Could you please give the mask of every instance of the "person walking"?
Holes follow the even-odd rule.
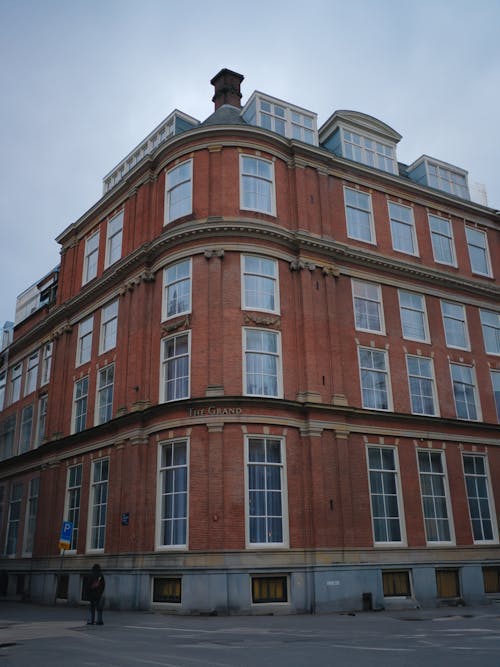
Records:
[[[103,619],[102,614],[104,606],[104,601],[105,579],[99,564],[94,564],[87,580],[87,597],[90,603],[89,614],[87,624],[91,625],[95,623],[96,610],[97,612],[97,625],[103,625]]]

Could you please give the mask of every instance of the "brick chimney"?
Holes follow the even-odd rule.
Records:
[[[213,77],[210,83],[214,86],[215,92],[212,100],[215,105],[215,112],[221,105],[228,104],[240,108],[242,107],[240,102],[242,95],[240,91],[240,85],[244,78],[244,76],[228,69],[223,69]]]

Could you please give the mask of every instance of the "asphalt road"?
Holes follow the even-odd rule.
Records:
[[[208,617],[174,616],[161,613],[105,611],[104,626],[87,626],[85,622],[86,610],[82,608],[48,607],[1,601],[0,606],[0,667],[94,667],[152,667],[299,667],[313,665],[347,667],[500,667],[500,605],[471,608],[370,612],[313,616]]]

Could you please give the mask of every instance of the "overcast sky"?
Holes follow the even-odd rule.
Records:
[[[59,263],[59,247],[54,238],[101,198],[103,177],[175,107],[202,121],[213,112],[211,77],[224,67],[243,73],[243,105],[255,89],[317,112],[319,126],[337,109],[351,109],[371,114],[396,129],[403,137],[398,148],[398,159],[409,164],[424,153],[466,169],[470,180],[486,185],[489,206],[500,209],[500,184],[498,161],[500,154],[500,0],[313,0],[299,2],[295,0],[191,0],[185,3],[169,0],[0,0],[0,279],[0,323],[14,319],[16,296]]]

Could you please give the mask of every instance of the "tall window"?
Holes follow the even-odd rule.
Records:
[[[21,508],[23,492],[23,487],[22,483],[14,483],[11,487],[11,491],[9,505],[9,509],[6,542],[5,556],[15,556],[17,552],[18,539],[19,535],[19,528],[21,513]]]
[[[164,284],[163,319],[173,317],[191,312],[191,271],[192,264],[189,258],[165,268],[163,276]]]
[[[160,522],[158,543],[160,547],[187,546],[188,496],[188,444],[186,440],[170,442],[160,446],[159,489],[159,512]]]
[[[76,433],[81,431],[86,428],[88,394],[88,375],[75,383],[74,398],[74,417],[73,432]]]
[[[39,357],[39,352],[37,351],[36,353],[29,356],[27,362],[26,378],[24,390],[24,395],[26,396],[36,390],[38,373]]]
[[[36,440],[36,446],[40,446],[45,438],[46,436],[46,424],[47,412],[48,398],[47,394],[43,394],[38,403],[38,418]]]
[[[48,342],[43,346],[42,351],[42,360],[41,379],[40,384],[42,386],[48,383],[50,379],[52,362],[53,348],[53,342]]]
[[[101,324],[100,347],[100,352],[104,353],[112,349],[116,346],[118,311],[118,300],[115,300],[101,309]]]
[[[475,420],[479,419],[478,411],[477,392],[475,382],[474,373],[472,367],[455,363],[451,363],[450,365],[455,404],[457,417],[460,419]]]
[[[23,554],[26,555],[31,555],[33,551],[38,506],[39,488],[39,478],[34,478],[30,480],[28,492],[24,539]]]
[[[500,422],[500,371],[490,370],[491,377],[496,408],[498,421]]]
[[[430,230],[433,253],[435,261],[441,263],[453,266],[456,266],[454,243],[451,220],[428,214],[429,226]]]
[[[281,396],[281,374],[280,339],[279,332],[249,328],[244,330],[244,394],[251,395],[277,397]]]
[[[5,402],[6,384],[6,380],[7,376],[6,372],[2,372],[4,373],[0,373],[0,413],[4,408]]]
[[[382,303],[381,289],[379,285],[356,280],[352,280],[352,286],[355,321],[355,325],[357,330],[371,331],[379,333],[384,333],[384,327]]]
[[[344,193],[347,227],[347,235],[351,238],[371,243],[375,243],[375,236],[371,200],[371,194],[345,187]]]
[[[103,550],[105,542],[106,518],[107,512],[109,469],[109,459],[100,459],[93,462],[92,467],[92,471],[90,495],[90,522],[89,545],[89,550]]]
[[[247,540],[249,545],[265,545],[286,544],[288,540],[286,520],[286,489],[284,459],[284,443],[279,438],[261,437],[249,437],[246,442],[248,507],[247,516]]]
[[[83,277],[83,284],[87,283],[97,275],[99,243],[99,231],[98,231],[86,239],[85,246],[84,266]]]
[[[418,460],[425,529],[427,542],[451,542],[451,537],[445,473],[442,453],[437,451],[418,451]]]
[[[114,370],[114,363],[100,370],[98,374],[96,424],[102,424],[112,419],[113,413]]]
[[[480,310],[480,316],[483,334],[485,348],[487,353],[490,354],[500,355],[500,313],[486,310]]]
[[[77,355],[77,366],[90,361],[91,356],[92,346],[93,316],[91,316],[80,322],[78,332]]]
[[[0,423],[0,460],[4,460],[13,456],[14,450],[14,444],[16,429],[16,414],[12,414],[1,422]]]
[[[392,202],[388,202],[389,210],[392,241],[393,249],[402,252],[413,255],[418,255],[413,212],[412,208]]]
[[[436,394],[432,360],[429,358],[418,356],[407,355],[407,365],[410,393],[412,413],[432,416],[436,416]]]
[[[496,532],[493,524],[489,494],[489,488],[488,479],[485,462],[485,457],[479,455],[467,454],[463,454],[463,462],[469,509],[474,540],[476,542],[491,541],[496,538]]]
[[[11,404],[19,400],[21,393],[22,369],[22,362],[12,368],[11,373]]]
[[[441,301],[441,306],[446,342],[447,346],[462,349],[469,349],[469,342],[465,308],[462,304],[453,303],[445,301]]]
[[[67,482],[67,513],[66,511],[67,520],[73,524],[72,541],[71,539],[70,550],[76,550],[78,542],[79,523],[80,515],[81,492],[82,482],[82,464],[77,464],[69,468]]]
[[[30,449],[32,433],[33,415],[33,403],[24,407],[22,411],[21,420],[20,437],[19,444],[20,453],[24,453]]]
[[[240,195],[240,209],[257,211],[275,216],[274,170],[274,166],[272,162],[259,158],[242,155],[240,157],[240,174],[241,178]]]
[[[434,162],[427,161],[428,186],[430,186],[466,199],[470,199],[467,181],[465,174],[452,170]]]
[[[399,296],[400,314],[403,337],[407,339],[425,342],[429,342],[429,332],[425,304],[425,299],[423,295],[402,290],[398,291]]]
[[[165,206],[165,224],[184,216],[192,213],[192,160],[187,160],[167,172],[166,177]]]
[[[105,265],[107,267],[117,261],[121,257],[122,249],[123,223],[123,210],[109,220],[107,224],[106,254]]]
[[[275,312],[279,312],[278,281],[278,266],[276,260],[250,255],[242,255],[243,284],[243,307],[247,309],[260,310]]]
[[[492,275],[487,242],[486,232],[467,226],[465,228],[471,268],[473,273],[488,276]]]
[[[162,363],[163,367],[162,378],[162,401],[165,402],[188,398],[190,393],[190,332],[185,332],[162,340]]]
[[[400,517],[400,494],[395,452],[394,448],[382,447],[368,447],[368,455],[369,475],[374,541],[378,543],[398,543],[402,541],[402,535]]]
[[[370,348],[365,348],[359,347],[359,357],[361,381],[362,399],[363,407],[369,409],[386,410],[390,410],[390,399],[389,378],[387,354],[386,350],[381,350]]]

